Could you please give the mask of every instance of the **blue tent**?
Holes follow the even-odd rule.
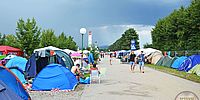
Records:
[[[23,100],[23,99],[10,89],[4,82],[0,80],[0,96],[1,100]]]
[[[12,91],[22,98],[22,99],[27,100],[30,98],[29,94],[26,92],[22,84],[16,76],[8,69],[1,66],[0,69],[0,80],[4,82]]]
[[[25,71],[26,73],[26,77],[36,77],[37,74],[46,66],[50,64],[61,64],[61,65],[66,67],[70,69],[72,69],[70,68],[74,65],[72,60],[70,56],[62,51],[56,50],[55,51],[55,55],[51,56],[50,54],[50,50],[46,50],[45,53],[45,55],[41,56],[42,55],[38,52],[33,53],[28,61],[26,65]]]
[[[174,62],[171,67],[177,69],[179,68],[182,63],[183,63],[186,58],[187,60],[187,57],[186,56],[182,56],[180,57],[174,61]]]
[[[178,70],[182,71],[186,71],[187,72],[191,69],[197,64],[200,64],[200,55],[193,55],[189,57],[185,60],[184,61],[178,69]]]
[[[40,72],[36,77],[33,82],[32,87],[33,90],[51,90],[57,88],[61,90],[74,90],[78,82],[76,78],[72,72],[65,67],[59,64],[51,64],[49,65],[48,65],[40,71]]]
[[[23,73],[24,70],[25,72],[25,69],[27,61],[25,58],[19,57],[15,57],[11,59],[10,59],[6,65],[5,66],[11,70],[18,78],[23,84],[27,83],[25,79],[25,77]]]

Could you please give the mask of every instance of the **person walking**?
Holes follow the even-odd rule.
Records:
[[[138,55],[138,59],[140,70],[141,73],[144,73],[144,66],[145,58],[143,52],[143,51],[140,52],[142,53]]]
[[[110,65],[112,65],[112,61],[113,53],[110,53]]]
[[[131,70],[133,73],[135,66],[135,62],[136,54],[135,56],[133,49],[130,54],[129,61],[131,66]]]

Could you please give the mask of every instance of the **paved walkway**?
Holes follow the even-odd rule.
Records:
[[[110,59],[106,58],[105,59],[104,58],[99,66],[105,71],[106,68],[106,72],[105,74],[102,78],[101,80],[101,84],[97,84],[87,85],[82,95],[81,100],[174,100],[177,94],[183,91],[191,91],[198,95],[200,99],[200,84],[196,83],[180,78],[161,72],[145,67],[145,73],[139,73],[139,68],[137,67],[135,72],[134,73],[130,72],[129,67],[131,67],[127,64],[120,64],[119,60],[115,59],[114,58],[113,65],[109,65],[109,60]]]

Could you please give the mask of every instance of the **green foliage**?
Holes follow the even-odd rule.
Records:
[[[139,41],[138,35],[134,29],[135,28],[131,28],[127,30],[123,33],[125,34],[122,34],[122,37],[116,41],[116,42],[111,45],[110,45],[108,49],[113,50],[111,51],[116,50],[130,50],[131,46],[130,48],[131,44],[131,40],[134,39],[136,42],[136,48],[139,49],[139,44],[138,39]]]
[[[6,35],[1,33],[0,34],[0,45],[5,45],[5,43],[6,39],[5,41]]]
[[[23,19],[19,19],[19,21],[17,23],[16,35],[18,40],[19,41],[21,50],[23,50],[29,55],[31,55],[34,49],[39,47],[40,39],[40,34],[41,34],[40,30],[41,30],[36,24],[36,22],[34,18],[31,20],[29,19],[28,18],[26,23]]]
[[[20,45],[18,41],[16,36],[12,34],[7,34],[9,35],[6,35],[5,41],[5,45],[14,47],[18,48]]]
[[[152,31],[152,39],[153,47],[162,50],[167,50],[165,51],[172,50],[199,50],[200,48],[200,46],[196,46],[199,44],[200,44],[200,15],[199,11],[200,7],[200,0],[193,0],[191,4],[188,8],[181,7],[180,9],[176,10],[175,10],[168,16],[158,21],[155,27]]]
[[[75,40],[74,42],[73,37],[69,36],[68,38],[64,33],[63,31],[58,37],[57,44],[55,45],[59,48],[64,49],[68,48],[66,49],[77,50],[77,46]]]
[[[93,47],[92,50],[89,51],[93,54],[94,58],[94,60],[97,61],[99,57],[99,53],[97,49],[98,48]]]
[[[143,47],[146,48],[153,48],[153,45],[151,44],[146,43],[146,45],[145,43]]]
[[[48,30],[43,30],[42,33],[40,43],[40,47],[52,46],[56,46],[57,38],[55,35],[55,32],[51,29],[46,29]]]

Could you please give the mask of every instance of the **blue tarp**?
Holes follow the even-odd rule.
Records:
[[[9,88],[19,96],[25,100],[29,100],[27,99],[30,98],[30,97],[26,91],[24,89],[21,82],[17,80],[17,77],[10,71],[8,71],[10,70],[2,67],[0,67],[0,80],[4,82]]]
[[[174,62],[171,67],[177,69],[179,68],[182,63],[183,63],[186,58],[187,60],[187,57],[186,56],[182,56],[180,57],[174,61]]]
[[[33,90],[51,90],[57,88],[61,90],[74,90],[78,82],[76,78],[72,72],[67,68],[59,64],[51,64],[49,65],[48,65],[40,71],[40,72],[36,77],[33,82],[32,87]]]
[[[10,89],[4,82],[0,80],[0,96],[1,100],[23,100],[23,99]]]
[[[181,71],[186,71],[187,72],[191,69],[197,64],[200,64],[200,55],[193,55],[189,57],[181,64],[181,66],[177,69]]]
[[[18,78],[24,85],[26,82],[25,77],[23,73],[24,70],[25,72],[25,69],[27,61],[25,58],[19,57],[15,57],[11,59],[10,59],[6,65],[5,66],[11,70]]]

